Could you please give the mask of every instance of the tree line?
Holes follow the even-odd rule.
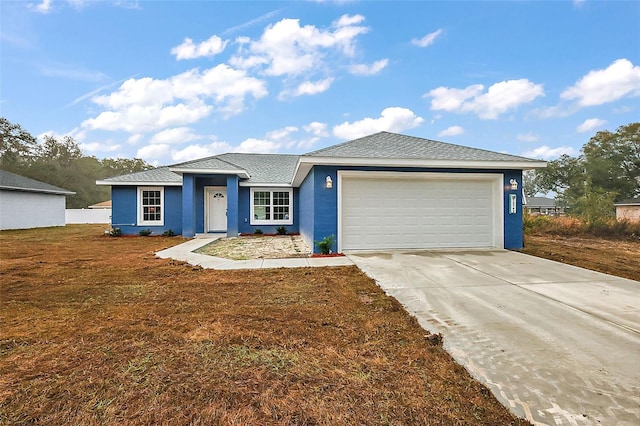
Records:
[[[101,159],[83,154],[77,142],[70,136],[59,137],[45,136],[41,143],[18,124],[12,122],[0,116],[0,169],[34,179],[72,191],[77,194],[67,197],[67,208],[85,208],[90,205],[110,199],[110,187],[96,186],[96,180],[150,169],[154,167],[141,159],[106,158]]]
[[[547,168],[526,172],[524,182],[525,193],[530,196],[540,194],[555,193],[559,203],[569,209],[570,214],[579,216],[589,222],[600,220],[615,215],[614,203],[620,201],[640,196],[640,123],[633,123],[619,127],[615,132],[607,131],[598,131],[582,148],[578,156],[563,155],[556,160],[548,162]]]

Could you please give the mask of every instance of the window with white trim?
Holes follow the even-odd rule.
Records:
[[[164,223],[164,187],[138,187],[138,225],[151,225],[162,226]]]
[[[273,189],[251,188],[251,225],[266,225],[270,224],[279,225],[289,225],[293,224],[293,189]]]

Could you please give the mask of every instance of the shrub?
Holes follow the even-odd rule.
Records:
[[[284,226],[280,226],[276,228],[276,231],[278,235],[286,235],[287,233],[287,228]]]
[[[263,233],[263,231],[259,228],[255,228],[254,230],[254,234],[257,235],[262,235]]]
[[[524,215],[523,218],[523,226],[525,234],[532,235],[584,236],[593,236],[603,238],[618,239],[622,238],[633,239],[640,239],[640,223],[633,223],[626,221],[618,221],[612,218],[602,218],[589,222],[584,221],[576,217],[568,216],[557,217]]]
[[[109,235],[112,237],[118,237],[122,236],[122,232],[120,228],[111,228],[109,231]]]
[[[139,233],[140,236],[150,236],[152,233],[153,232],[149,229],[142,229],[144,230],[140,230]]]
[[[172,237],[177,235],[170,229],[163,232],[162,236],[167,237]]]
[[[316,241],[315,243],[319,249],[321,253],[321,254],[326,255],[331,253],[331,249],[333,245],[335,240],[335,236],[334,235],[330,235],[325,237],[320,241]]]

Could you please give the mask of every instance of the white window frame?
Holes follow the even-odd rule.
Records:
[[[251,188],[250,195],[250,225],[293,225],[293,188],[258,188]],[[274,213],[273,196],[273,192],[288,192],[289,196],[289,219],[281,220],[261,220],[255,219],[254,206],[254,192],[270,192],[270,213],[272,218]]]
[[[138,187],[137,196],[137,208],[138,212],[137,216],[138,220],[137,226],[163,226],[164,224],[165,213],[164,192],[164,187]],[[160,191],[160,220],[144,220],[142,201],[143,197],[143,191]]]

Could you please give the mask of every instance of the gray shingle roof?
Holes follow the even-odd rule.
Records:
[[[316,157],[331,157],[377,159],[406,159],[429,160],[480,161],[521,161],[539,162],[537,160],[480,149],[467,147],[438,141],[387,132],[381,132],[305,154],[305,156]]]
[[[557,203],[555,199],[550,198],[546,197],[526,197],[526,206],[529,207],[555,207]]]
[[[179,175],[170,171],[168,167],[160,167],[153,169],[109,178],[98,182],[104,182],[105,184],[114,183],[143,183],[147,182],[168,183],[182,183],[182,177]]]
[[[204,169],[226,171],[233,173],[243,170],[242,168],[221,159],[222,156],[212,156],[206,158],[187,161],[187,162],[180,163],[169,166],[172,169],[181,169],[200,170]]]
[[[299,156],[298,155],[276,154],[253,154],[230,153],[220,155],[219,157],[247,171],[250,177],[247,182],[254,184],[264,183],[273,184],[290,184],[292,180]]]
[[[34,192],[57,194],[72,195],[76,192],[71,191],[33,179],[22,176],[17,174],[2,170],[0,170],[0,189],[6,189],[10,190]]]
[[[614,205],[618,206],[619,205],[640,205],[640,197],[635,197],[637,198],[626,199],[615,203]]]

